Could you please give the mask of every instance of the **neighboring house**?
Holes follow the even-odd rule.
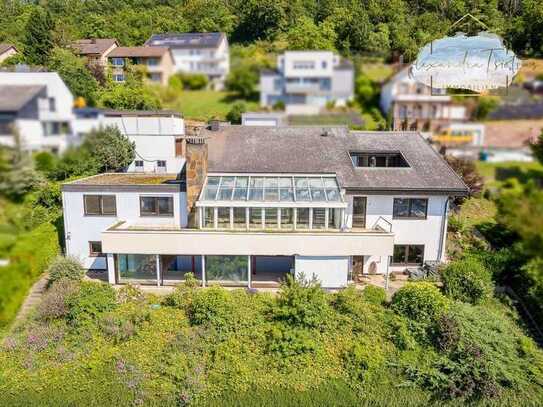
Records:
[[[285,104],[287,114],[316,114],[330,102],[334,102],[338,106],[343,106],[354,97],[354,69],[351,62],[347,60],[342,60],[340,56],[329,51],[288,51],[277,57],[277,70],[265,70],[260,73],[260,104],[264,107],[272,107],[279,103]]]
[[[13,145],[14,141],[12,132],[15,128],[21,138],[22,148],[33,151],[48,150],[56,153],[61,152],[74,142],[73,133],[73,127],[74,117],[72,111],[73,97],[70,91],[57,73],[53,72],[0,72],[0,134],[0,143],[6,145]]]
[[[95,65],[99,65],[103,67],[107,66],[107,56],[111,51],[119,46],[117,40],[112,38],[106,39],[81,39],[72,44],[72,48],[81,56],[87,58],[89,64]]]
[[[172,111],[117,111],[86,108],[73,110],[77,119],[75,123],[75,132],[80,140],[92,130],[111,125],[117,127],[121,133],[135,143],[136,157],[127,170],[131,172],[172,173],[178,173],[182,170],[184,163],[182,145],[182,139],[185,135],[184,120],[179,113]]]
[[[15,55],[18,52],[15,46],[11,44],[0,44],[0,64],[6,60],[8,58]]]
[[[444,261],[449,197],[467,194],[468,190],[464,183],[417,132],[350,132],[345,128],[222,126],[185,139],[185,170],[180,174],[155,175],[143,174],[103,174],[63,184],[62,188],[67,254],[80,257],[87,268],[107,270],[107,280],[113,284],[175,285],[184,280],[186,272],[192,272],[206,285],[215,284],[250,287],[278,287],[278,281],[290,273],[310,279],[315,278],[326,288],[338,288],[360,279],[363,274],[400,272],[410,267],[419,267],[426,261]]]
[[[409,68],[405,68],[392,77],[381,89],[380,105],[383,112],[391,117],[394,130],[407,130],[429,132],[435,132],[455,121],[463,121],[467,119],[465,107],[454,105],[450,96],[446,94],[446,89],[432,89],[417,82],[409,76]]]
[[[485,140],[485,126],[483,123],[463,122],[454,122],[446,126],[442,127],[440,131],[432,135],[431,140],[443,146],[458,147],[483,147]]]
[[[118,82],[124,82],[126,74],[125,70],[127,63],[146,66],[148,74],[149,81],[163,85],[167,85],[170,77],[173,71],[173,61],[171,53],[167,47],[117,47],[110,52],[107,56],[112,76],[113,81]]]
[[[176,72],[184,72],[194,74],[201,74],[206,75],[214,88],[218,90],[222,89],[230,68],[229,49],[228,41],[225,33],[217,32],[211,32],[209,33],[178,33],[156,34],[152,36],[146,41],[145,45],[151,47],[167,47],[171,50],[174,62]]]

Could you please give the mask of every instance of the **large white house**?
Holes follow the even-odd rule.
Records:
[[[343,287],[364,273],[385,273],[422,265],[426,261],[444,261],[449,197],[467,194],[468,190],[464,183],[417,132],[350,132],[345,128],[224,126],[201,132],[198,137],[183,140],[184,170],[176,174],[103,174],[67,183],[62,188],[67,254],[80,257],[88,269],[102,269],[111,284],[173,285],[183,281],[187,272],[193,272],[204,286],[211,284],[252,287],[271,287],[290,272],[309,279],[316,278],[326,288]]]
[[[208,33],[177,33],[157,34],[153,35],[146,41],[145,45],[153,47],[168,47],[173,57],[175,71],[196,74],[205,74],[215,89],[222,89],[230,68],[229,47],[227,38],[225,33],[217,32],[210,32]]]
[[[67,148],[73,141],[73,128],[74,116],[72,112],[73,102],[73,95],[57,73],[53,72],[0,72],[0,145],[14,146],[14,132],[18,133],[23,148],[31,151],[44,150],[55,152],[60,152]]]
[[[180,172],[184,165],[184,161],[181,141],[185,134],[184,121],[180,113],[168,110],[154,111],[120,111],[85,108],[74,110],[76,116],[75,127],[75,133],[80,141],[88,133],[101,127],[113,126],[118,128],[121,134],[125,135],[131,141],[135,143],[136,157],[126,171],[133,172],[176,173]]]
[[[354,69],[351,62],[330,51],[288,51],[277,57],[277,68],[273,70],[265,70],[260,73],[260,104],[264,107],[272,107],[279,103],[283,103],[288,114],[316,114],[330,102],[338,106],[343,106],[354,97]]]

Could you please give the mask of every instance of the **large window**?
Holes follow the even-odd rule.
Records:
[[[116,199],[114,195],[84,195],[84,212],[86,216],[116,216]]]
[[[173,197],[162,197],[140,196],[140,216],[160,216],[169,217],[173,216]]]
[[[212,207],[204,207],[203,210],[203,226],[206,228],[214,228],[214,208]]]
[[[230,228],[230,208],[228,207],[220,207],[218,208],[217,209],[217,218],[218,216],[217,222],[218,228]]]
[[[234,208],[233,209],[233,218],[234,228],[241,228],[245,229],[247,226],[246,217],[246,213],[247,211],[245,207],[236,207]]]
[[[427,213],[428,199],[414,198],[394,198],[393,211],[393,219],[426,219]]]
[[[254,229],[258,229],[262,228],[262,208],[250,208],[249,213],[250,213],[249,218],[249,227]]]
[[[310,209],[308,208],[297,208],[297,215],[296,228],[299,229],[309,229],[309,222],[310,216],[309,218]]]
[[[265,208],[265,227],[271,229],[279,228],[278,227],[278,209],[276,208]]]
[[[373,167],[396,168],[409,167],[408,163],[400,152],[389,152],[391,153],[383,152],[351,152],[350,154],[354,167]]]
[[[157,283],[156,255],[120,254],[115,256],[117,271],[118,283],[126,283],[149,284],[156,285]]]
[[[218,283],[222,285],[231,285],[236,286],[248,284],[248,260],[247,256],[205,256],[205,277],[208,284]]]
[[[424,245],[395,245],[393,253],[392,265],[408,266],[411,265],[422,265],[424,260]]]
[[[281,223],[280,225],[281,229],[294,229],[294,208],[282,208],[280,209],[281,213]]]
[[[324,229],[326,226],[326,213],[327,209],[325,208],[313,208],[313,212],[312,227],[314,229]]]

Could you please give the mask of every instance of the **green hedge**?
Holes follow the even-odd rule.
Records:
[[[56,230],[54,226],[46,222],[30,232],[20,235],[12,249],[10,255],[11,264],[5,267],[0,268],[0,327],[7,325],[13,319],[27,294],[28,290],[59,252],[59,244]]]

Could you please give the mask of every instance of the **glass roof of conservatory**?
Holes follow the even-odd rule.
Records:
[[[339,186],[334,176],[208,176],[201,198],[205,201],[251,201],[274,202],[342,202]]]

